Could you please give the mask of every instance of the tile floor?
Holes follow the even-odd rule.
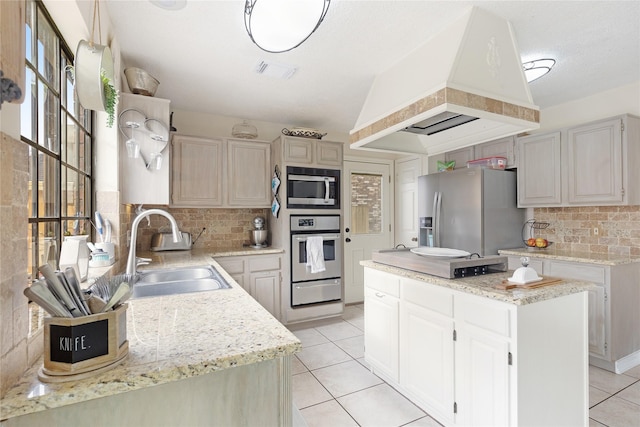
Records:
[[[363,305],[347,306],[342,318],[321,321],[301,326],[289,327],[301,341],[303,348],[293,359],[293,400],[303,419],[296,423],[312,427],[369,426],[382,427],[407,426],[440,426],[435,420],[375,375],[370,372],[364,359],[364,315]],[[617,427],[640,426],[640,366],[620,375],[590,366],[590,427]]]

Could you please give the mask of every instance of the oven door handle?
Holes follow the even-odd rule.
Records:
[[[339,234],[334,234],[330,235],[319,235],[325,240],[338,240],[341,238]],[[296,237],[295,240],[299,242],[307,241],[307,237]]]
[[[317,287],[336,286],[340,286],[340,283],[321,283],[323,284],[307,285],[294,285],[294,288],[297,289],[308,289]]]

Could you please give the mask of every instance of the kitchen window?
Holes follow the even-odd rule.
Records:
[[[25,99],[20,112],[21,140],[29,146],[28,221],[28,276],[30,282],[38,277],[38,266],[48,263],[57,270],[61,244],[65,235],[91,234],[89,218],[92,211],[92,122],[91,111],[82,108],[74,91],[72,70],[73,54],[69,48],[40,0],[26,0],[26,74]]]

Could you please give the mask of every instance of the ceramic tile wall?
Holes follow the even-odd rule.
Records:
[[[636,256],[640,255],[640,206],[609,206],[605,207],[540,208],[533,209],[535,219],[550,223],[549,227],[536,233],[535,237],[539,236],[554,242],[554,246],[559,249],[568,249],[576,251],[589,251],[593,252]],[[594,228],[598,228],[598,235],[594,234]]]
[[[190,232],[195,240],[204,227],[206,231],[197,239],[195,247],[200,248],[227,248],[231,247],[240,248],[244,244],[249,242],[249,231],[253,229],[253,219],[257,216],[264,217],[268,224],[271,215],[269,209],[236,209],[214,208],[207,209],[193,208],[169,208],[162,206],[157,207],[166,210],[174,216],[181,230],[185,232]],[[136,248],[139,251],[149,250],[152,236],[157,231],[167,232],[171,231],[169,223],[166,219],[157,215],[152,215],[150,227],[145,220],[140,223]],[[122,229],[129,229],[135,214],[123,214],[125,223]],[[145,205],[146,210],[157,206]],[[124,230],[124,241],[126,246],[126,230]],[[133,207],[127,206],[132,211]]]
[[[27,282],[27,210],[28,155],[27,146],[4,133],[0,133],[0,183],[0,254],[0,322],[1,326],[0,331],[0,396],[4,395],[8,388],[15,382],[28,366],[30,361],[29,354],[28,326],[29,322],[28,307],[28,299],[22,294]],[[25,250],[15,250],[21,247]]]

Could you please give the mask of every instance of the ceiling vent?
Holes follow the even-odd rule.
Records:
[[[260,61],[255,68],[256,73],[262,75],[275,78],[286,80],[290,78],[295,74],[298,69],[297,67],[289,65],[272,62]]]

